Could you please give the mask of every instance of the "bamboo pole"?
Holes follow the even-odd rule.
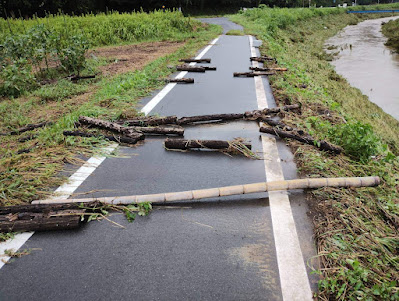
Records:
[[[328,187],[367,187],[378,186],[380,183],[380,177],[350,177],[346,178],[313,178],[289,180],[269,182],[265,182],[216,188],[166,193],[143,195],[126,196],[116,197],[104,197],[94,199],[102,203],[124,205],[138,203],[151,202],[155,204],[180,201],[197,200],[207,198],[213,198],[236,195],[282,190],[305,189]],[[81,203],[92,202],[94,198],[86,199],[45,200],[35,201],[32,204],[74,203]]]

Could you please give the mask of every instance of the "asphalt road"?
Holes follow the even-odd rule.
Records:
[[[281,300],[282,296],[267,194],[255,194],[200,202],[157,207],[148,217],[138,217],[134,223],[128,223],[122,215],[115,214],[110,217],[127,228],[121,229],[106,221],[92,222],[78,231],[36,233],[22,248],[33,248],[32,253],[4,266],[0,271],[0,300],[225,300]],[[224,154],[207,151],[193,152],[171,152],[163,148],[163,137],[147,139],[143,145],[135,147],[119,147],[117,157],[108,157],[78,189],[75,193],[89,193],[80,197],[113,196],[178,191],[266,181],[264,162],[237,156],[231,157]],[[150,114],[185,116],[218,113],[234,113],[257,109],[257,103],[253,78],[233,78],[233,72],[248,70],[250,52],[248,36],[221,36],[217,44],[210,49],[205,56],[212,59],[211,65],[217,67],[217,71],[208,71],[204,74],[190,74],[186,77],[195,77],[195,85],[177,85],[154,109]],[[232,123],[187,127],[185,137],[195,139],[229,139],[241,137],[252,141],[254,151],[263,152],[256,122],[232,122]],[[305,261],[313,255],[311,224],[307,217],[302,192],[293,192],[290,197],[293,212]],[[291,154],[284,143],[278,143],[285,179],[291,179],[297,177]],[[269,105],[273,107],[273,98],[267,85]],[[141,102],[144,106],[148,99]]]

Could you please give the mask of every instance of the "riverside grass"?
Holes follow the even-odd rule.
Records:
[[[77,159],[77,155],[91,156],[107,143],[101,139],[64,137],[62,133],[66,130],[71,130],[80,115],[105,118],[111,120],[121,117],[132,118],[139,115],[136,106],[139,99],[149,95],[154,89],[159,88],[165,83],[159,79],[165,78],[173,72],[168,65],[177,65],[180,58],[194,55],[196,51],[207,44],[221,32],[219,26],[206,26],[199,23],[194,23],[196,28],[191,30],[188,38],[182,41],[177,51],[154,60],[141,69],[134,71],[107,77],[99,76],[93,80],[83,81],[73,84],[61,80],[54,84],[44,86],[40,89],[27,94],[18,98],[4,98],[0,100],[0,132],[5,132],[25,125],[43,120],[53,121],[54,125],[44,128],[35,130],[32,134],[36,137],[23,143],[18,142],[18,138],[25,136],[0,136],[0,205],[14,205],[28,203],[35,199],[46,198],[51,193],[50,189],[64,183],[65,179],[56,175],[65,168],[65,164],[81,164],[83,160]],[[97,62],[90,60],[90,73],[97,73],[98,67],[107,63],[103,61]],[[21,148],[32,150],[21,155],[16,153]],[[163,40],[164,38],[151,37],[152,40]]]
[[[398,53],[399,53],[399,19],[395,19],[397,20],[392,20],[386,23],[382,26],[382,33],[389,39],[386,43],[386,45],[392,48]]]
[[[325,188],[308,192],[310,212],[313,218],[318,255],[309,264],[315,267],[313,272],[320,275],[319,290],[314,296],[320,300],[399,300],[399,294],[399,158],[399,122],[372,103],[357,89],[351,87],[347,81],[337,74],[328,62],[332,58],[323,51],[324,41],[337,33],[347,25],[353,25],[366,18],[377,18],[379,15],[361,15],[347,14],[340,9],[269,9],[265,7],[230,16],[231,20],[243,25],[247,34],[251,34],[264,41],[260,53],[277,58],[280,67],[287,67],[289,71],[269,78],[277,101],[283,104],[302,103],[302,112],[300,116],[289,113],[285,114],[284,122],[307,131],[320,139],[326,139],[341,145],[346,153],[335,157],[310,146],[302,145],[293,141],[289,142],[294,151],[297,165],[302,176],[313,177],[325,177],[379,175],[383,181],[379,187],[348,190]],[[317,261],[321,261],[321,268],[317,268]]]

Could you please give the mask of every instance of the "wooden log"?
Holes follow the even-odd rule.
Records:
[[[8,135],[17,135],[22,133],[25,132],[33,130],[37,128],[46,127],[44,126],[50,125],[53,123],[51,122],[45,121],[40,123],[34,124],[29,124],[23,127],[13,131],[11,131],[8,133],[5,134]]]
[[[269,117],[261,117],[261,118],[257,120],[259,120],[263,122],[266,122],[268,125],[279,128],[283,130],[290,131],[294,130],[293,129],[292,127],[287,125],[280,120],[275,120]]]
[[[29,212],[17,213],[6,215],[0,215],[0,232],[30,231],[39,231],[58,230],[75,229],[81,226],[81,215],[85,213],[85,210],[63,210],[59,211],[53,211],[46,213],[35,213]]]
[[[175,78],[173,79],[168,79],[167,81],[171,83],[194,83],[194,79],[192,78]]]
[[[279,113],[285,111],[290,111],[295,110],[301,108],[297,103],[293,105],[289,105],[281,107],[271,108],[266,109],[262,110],[256,110],[243,113],[222,114],[202,115],[197,116],[183,117],[177,120],[177,124],[182,125],[195,123],[202,122],[208,122],[223,121],[243,119],[248,120],[257,120],[260,118],[265,118],[265,115],[270,115]]]
[[[48,213],[53,211],[70,210],[80,210],[84,208],[80,208],[80,203],[66,203],[64,204],[29,204],[25,205],[7,206],[0,207],[0,215],[6,215],[10,214],[26,212],[35,213]],[[97,201],[95,201],[88,203],[84,203],[85,208],[93,208],[97,207],[101,205],[101,203]]]
[[[227,150],[231,146],[231,142],[229,141],[215,140],[195,140],[175,139],[166,139],[164,143],[165,148],[168,149],[177,149],[181,150],[196,149],[215,149],[220,150],[224,149]],[[249,143],[242,143],[249,149],[251,149],[251,144]]]
[[[82,124],[85,124],[112,131],[118,133],[122,134],[127,137],[129,138],[141,140],[145,139],[144,134],[140,133],[139,133],[130,127],[125,127],[118,124],[114,122],[104,121],[104,120],[92,118],[84,116],[80,116],[78,121]]]
[[[177,124],[182,125],[192,123],[200,122],[217,121],[223,121],[230,120],[243,119],[245,115],[246,114],[242,114],[238,113],[240,114],[223,114],[203,115],[187,117],[183,117],[177,120]]]
[[[96,75],[83,76],[79,76],[73,75],[72,76],[68,76],[67,78],[72,81],[76,81],[86,79],[92,79],[96,77]]]
[[[182,59],[178,60],[181,62],[190,63],[211,63],[211,59],[207,58],[202,58],[204,59]]]
[[[136,144],[139,140],[143,140],[142,139],[132,138],[125,136],[114,136],[102,135],[98,135],[93,133],[78,131],[64,131],[63,134],[65,136],[75,136],[91,138],[93,137],[96,138],[104,138],[110,141],[119,142],[117,143]]]
[[[277,73],[273,72],[234,72],[233,75],[235,77],[239,77],[243,76],[247,77],[262,76],[267,76],[274,75]]]
[[[120,120],[116,122],[121,125],[126,124],[130,126],[143,126],[141,127],[148,126],[153,126],[171,124],[177,124],[177,117],[175,116],[158,117],[154,116],[149,116],[151,117],[139,117],[135,119]]]
[[[261,132],[270,134],[283,138],[287,138],[296,140],[300,142],[318,147],[321,150],[332,152],[338,154],[342,152],[343,150],[342,148],[329,143],[323,140],[319,141],[310,136],[303,136],[297,135],[291,132],[284,131],[276,128],[264,127],[263,126],[259,128]]]
[[[35,139],[36,137],[37,139],[37,135],[29,135],[22,137],[18,139],[18,142],[24,143],[24,142]]]
[[[257,71],[288,71],[288,69],[286,68],[274,68],[270,67],[266,68],[260,67],[249,67],[250,70]]]
[[[183,136],[184,134],[184,128],[180,126],[160,126],[156,127],[130,127],[136,131],[147,134],[160,135],[172,135]]]
[[[196,72],[201,72],[203,73],[207,70],[203,67],[199,67],[186,65],[179,65],[181,66],[177,66],[176,69],[177,71],[181,71]]]
[[[278,61],[274,58],[269,57],[265,56],[260,56],[262,57],[250,57],[251,62],[252,61],[262,62],[271,61],[276,62]]]
[[[217,69],[217,67],[212,67],[214,66],[210,67],[212,66],[198,66],[201,67],[205,68],[206,71],[216,71]]]

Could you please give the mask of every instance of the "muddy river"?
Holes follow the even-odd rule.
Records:
[[[394,53],[384,45],[386,39],[381,32],[381,24],[388,21],[399,17],[390,17],[386,18],[365,21],[353,26],[348,26],[337,35],[326,41],[326,52],[339,53],[331,63],[335,66],[336,72],[346,78],[352,86],[356,87],[362,91],[362,93],[368,96],[370,100],[379,106],[386,112],[399,120],[399,54]]]

